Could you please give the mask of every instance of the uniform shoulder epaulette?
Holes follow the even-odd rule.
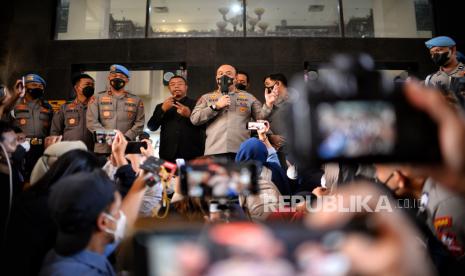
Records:
[[[127,91],[127,94],[132,97],[139,97],[137,95],[131,92]]]

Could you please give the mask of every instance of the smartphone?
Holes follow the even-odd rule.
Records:
[[[180,177],[181,193],[193,197],[228,198],[234,197],[240,195],[246,195],[257,194],[258,190],[258,180],[257,165],[253,162],[249,162],[241,165],[231,164],[226,164],[212,163],[205,165],[189,165],[181,167],[180,172]]]
[[[317,163],[354,161],[361,162],[422,162],[435,163],[441,160],[436,124],[424,113],[414,108],[398,93],[399,97],[381,98],[376,99],[324,100],[320,99],[313,101],[310,113],[312,134],[312,143],[310,155]]]
[[[94,131],[94,142],[97,143],[103,144],[107,144],[111,145],[116,135],[116,132],[113,130],[96,130],[98,131]]]
[[[265,128],[266,126],[264,122],[248,122],[247,125],[247,129],[250,130],[260,130]]]
[[[148,144],[144,141],[141,142],[129,141],[126,148],[125,153],[128,154],[140,154],[141,152],[141,147],[145,149],[147,149]]]

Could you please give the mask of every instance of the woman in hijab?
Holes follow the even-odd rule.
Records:
[[[256,138],[250,138],[241,144],[236,156],[236,163],[240,163],[249,161],[253,161],[257,162],[259,172],[258,185],[258,195],[251,195],[244,197],[241,196],[241,205],[246,208],[252,219],[257,220],[265,220],[274,212],[276,212],[279,207],[279,197],[282,195],[290,195],[290,188],[283,170],[278,164],[267,162],[268,151],[264,143]]]
[[[248,161],[254,161],[258,162],[259,166],[259,170],[262,171],[264,167],[271,170],[271,181],[275,184],[279,191],[283,195],[291,195],[290,187],[285,173],[283,169],[276,163],[272,162],[267,162],[268,152],[267,148],[263,142],[256,138],[250,138],[242,143],[236,156],[236,163],[240,163]]]

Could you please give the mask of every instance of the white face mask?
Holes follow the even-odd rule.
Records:
[[[105,216],[112,221],[116,223],[116,229],[112,230],[113,229],[105,229],[104,231],[110,234],[114,235],[115,242],[120,242],[124,237],[126,228],[127,220],[127,219],[124,213],[120,210],[120,212],[119,210],[120,216],[118,220],[116,219],[111,215],[107,213],[104,213]]]
[[[27,153],[30,149],[30,145],[29,141],[24,141],[24,142],[20,144],[25,150]]]

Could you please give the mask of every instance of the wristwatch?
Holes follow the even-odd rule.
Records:
[[[214,111],[218,111],[217,106],[216,108],[216,104],[214,104],[209,107]]]

